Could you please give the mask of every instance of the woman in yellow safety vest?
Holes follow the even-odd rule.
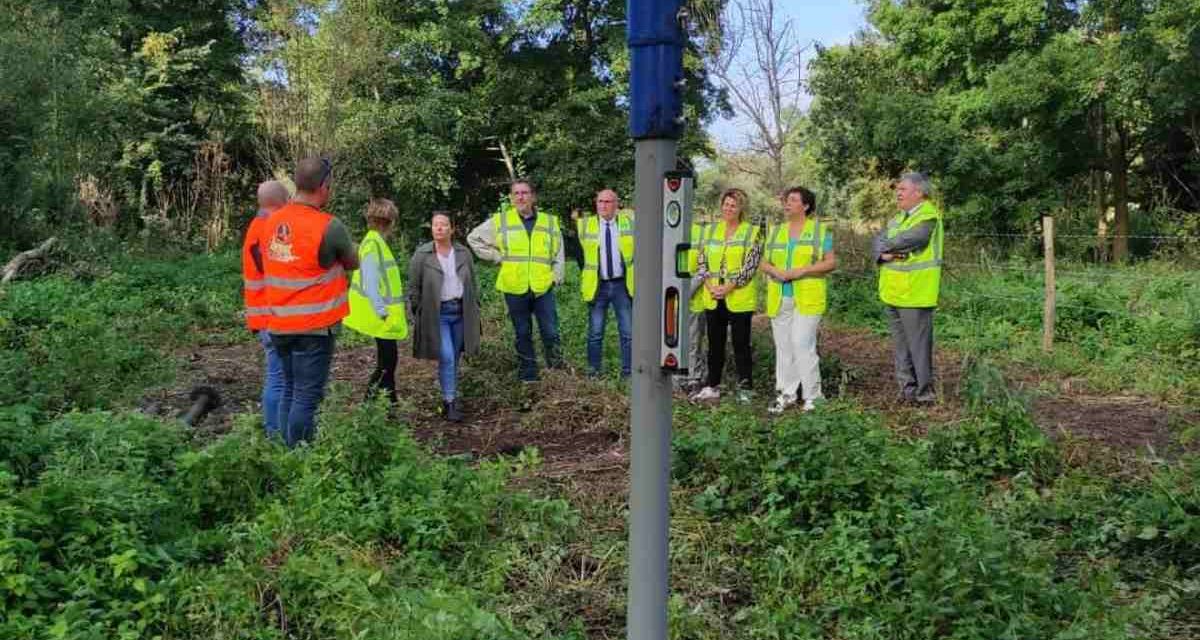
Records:
[[[705,310],[708,338],[708,375],[705,387],[693,396],[693,400],[710,400],[720,398],[719,388],[724,368],[727,327],[731,326],[735,365],[738,379],[738,401],[749,402],[752,398],[752,359],[750,339],[751,321],[757,302],[757,287],[755,277],[762,250],[757,227],[742,219],[747,197],[740,189],[729,189],[721,195],[721,219],[709,227],[703,247],[699,252],[696,278],[701,284],[701,304]]]
[[[366,215],[368,231],[359,246],[360,268],[354,272],[349,293],[350,313],[343,322],[348,327],[375,339],[377,354],[376,367],[369,380],[369,388],[373,391],[377,389],[385,393],[391,402],[396,402],[395,373],[398,360],[398,341],[408,337],[404,290],[399,267],[386,241],[394,227],[398,212],[394,203],[386,199],[371,199],[368,204]]]
[[[826,275],[836,267],[830,228],[815,216],[815,194],[804,187],[793,187],[784,194],[784,205],[787,219],[768,233],[760,269],[767,277],[766,313],[770,317],[775,345],[777,398],[768,410],[773,414],[780,414],[803,396],[805,412],[812,410],[817,400],[823,399],[817,348],[817,333],[821,319],[826,309]]]

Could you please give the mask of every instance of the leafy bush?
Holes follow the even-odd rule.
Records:
[[[1063,532],[1035,514],[1048,512],[1054,493],[1033,483],[1052,486],[1059,470],[1055,448],[1033,427],[1020,399],[1008,392],[994,368],[976,364],[967,377],[973,417],[960,426],[933,434],[931,441],[898,442],[869,415],[835,408],[764,424],[728,409],[682,413],[691,425],[675,438],[676,479],[693,493],[692,507],[736,530],[742,566],[750,581],[750,601],[735,614],[753,637],[950,638],[1126,638],[1130,629],[1152,624],[1152,600],[1127,599],[1117,564],[1062,566],[1058,554],[1066,544]],[[1141,513],[1178,537],[1181,552],[1196,549],[1187,520],[1188,508],[1168,509],[1139,490],[1140,498],[1108,513],[1119,514],[1143,504]],[[1015,473],[1012,483],[994,484],[994,478]]]
[[[1054,446],[1030,417],[1025,399],[1009,388],[999,370],[989,363],[973,359],[964,374],[964,394],[967,406],[975,413],[975,418],[948,428],[937,429],[930,434],[929,443],[930,466],[935,469],[952,470],[974,479],[990,479],[1000,475],[1030,473],[1036,478],[1048,479],[1057,473],[1058,459]]]
[[[219,257],[200,256],[178,261],[113,258],[109,273],[90,283],[60,275],[9,284],[0,300],[0,369],[23,373],[0,377],[0,406],[19,405],[52,412],[70,408],[107,408],[134,397],[148,386],[168,380],[174,367],[163,351],[197,328],[229,329],[237,322],[240,303],[240,276],[233,254]]]
[[[432,458],[402,429],[390,424],[383,406],[365,405],[325,412],[318,441],[293,453],[263,438],[248,418],[229,436],[197,450],[182,426],[132,414],[74,413],[22,432],[11,426],[0,431],[0,450],[19,454],[0,475],[0,594],[6,614],[0,622],[0,638],[76,637],[342,637],[366,632],[372,638],[502,638],[523,636],[506,616],[490,609],[506,586],[504,576],[529,555],[569,534],[577,521],[565,503],[541,500],[506,489],[512,467],[503,460],[476,468]]]

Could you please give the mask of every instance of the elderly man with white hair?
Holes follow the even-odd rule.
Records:
[[[933,403],[936,399],[933,387],[933,335],[932,316],[938,302],[943,251],[943,224],[941,212],[927,199],[931,189],[928,177],[920,173],[903,174],[895,188],[899,212],[875,239],[874,248],[875,263],[880,266],[879,295],[885,305],[895,349],[895,368],[901,401],[919,404]]]
[[[245,318],[248,329],[256,335],[264,349],[266,366],[262,396],[264,426],[268,437],[279,430],[278,405],[284,390],[283,365],[272,345],[267,330],[267,322],[270,312],[265,296],[262,237],[268,215],[288,203],[290,195],[287,188],[280,181],[270,180],[260,184],[257,190],[257,210],[248,227],[243,244],[242,263],[244,281],[243,294],[245,306]]]

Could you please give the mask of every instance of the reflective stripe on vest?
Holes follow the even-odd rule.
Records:
[[[369,230],[359,247],[359,263],[375,262],[379,274],[378,295],[385,306],[386,320],[379,317],[363,284],[361,267],[352,276],[349,299],[350,313],[344,321],[345,326],[370,337],[389,340],[401,340],[408,337],[408,325],[406,315],[406,302],[400,268],[384,238],[377,231]]]
[[[763,259],[778,268],[786,270],[798,266],[807,266],[815,264],[823,259],[825,241],[828,235],[828,228],[818,219],[808,218],[801,232],[801,239],[797,241],[796,248],[789,260],[788,247],[790,240],[790,225],[786,223],[780,225],[770,232]],[[796,312],[802,315],[822,315],[827,309],[827,281],[824,275],[816,276],[807,276],[791,281]],[[782,303],[783,293],[783,284],[771,278],[765,278],[767,286],[766,312],[769,317],[775,317]],[[796,262],[797,254],[803,259]]]
[[[583,300],[589,302],[593,300],[599,283],[599,256],[603,245],[600,230],[599,216],[589,216],[576,222],[584,258],[584,265],[581,274],[581,292]],[[618,232],[616,240],[624,269],[624,276],[626,288],[631,297],[634,293],[634,255],[635,235],[632,218],[621,212],[616,219]]]
[[[549,290],[554,281],[553,263],[557,255],[560,235],[557,217],[539,210],[531,232],[527,232],[519,213],[512,206],[507,206],[491,218],[501,256],[501,266],[496,282],[496,289],[504,293],[519,295],[531,291],[538,296]]]
[[[276,211],[266,220],[260,239],[265,274],[263,278],[265,299],[271,311],[267,328],[274,333],[300,333],[328,328],[337,325],[349,312],[347,297],[348,284],[341,264],[326,269],[320,266],[318,254],[323,237],[334,217],[313,207],[297,203],[291,203]]]
[[[933,225],[928,245],[918,253],[910,254],[903,260],[880,264],[879,295],[884,303],[895,307],[924,308],[937,306],[939,297],[944,235],[942,216],[933,204],[925,201],[911,214],[900,213],[887,225],[885,237],[890,239],[927,221]]]
[[[743,265],[750,248],[757,239],[757,227],[748,222],[740,222],[732,239],[726,241],[726,223],[722,221],[710,227],[710,232],[704,245],[705,257],[710,277],[724,279],[736,275]],[[746,285],[734,289],[725,299],[727,307],[731,312],[741,312],[754,311],[757,301],[757,278],[752,278]],[[706,287],[702,287],[703,308],[709,310],[715,309],[718,304]]]
[[[243,296],[245,320],[248,328],[255,331],[267,329],[270,312],[265,293],[266,284],[257,264],[254,260],[251,250],[255,245],[259,247],[260,262],[263,253],[260,242],[268,215],[260,212],[255,215],[247,229],[242,250]]]

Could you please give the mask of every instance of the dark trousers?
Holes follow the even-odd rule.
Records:
[[[398,344],[396,340],[375,338],[377,356],[376,367],[368,382],[370,394],[377,390],[383,392],[392,403],[396,402],[396,395],[395,376],[398,360]]]
[[[505,300],[514,329],[515,337],[515,346],[518,356],[518,377],[523,382],[531,382],[539,379],[537,359],[533,344],[533,320],[536,316],[539,331],[542,339],[547,367],[556,368],[563,366],[559,346],[559,334],[554,289],[552,288],[540,296],[536,296],[531,292],[519,295],[505,294]]]
[[[285,442],[289,448],[313,438],[315,434],[315,415],[323,398],[333,357],[335,341],[333,335],[305,335],[271,334],[271,341],[280,359],[285,383],[279,406],[278,417]]]
[[[732,338],[735,364],[739,387],[747,389],[752,387],[751,320],[754,312],[729,312],[725,301],[721,299],[715,309],[706,311],[707,328],[709,345],[707,386],[716,388],[721,384],[725,361],[727,327],[732,326]]]

